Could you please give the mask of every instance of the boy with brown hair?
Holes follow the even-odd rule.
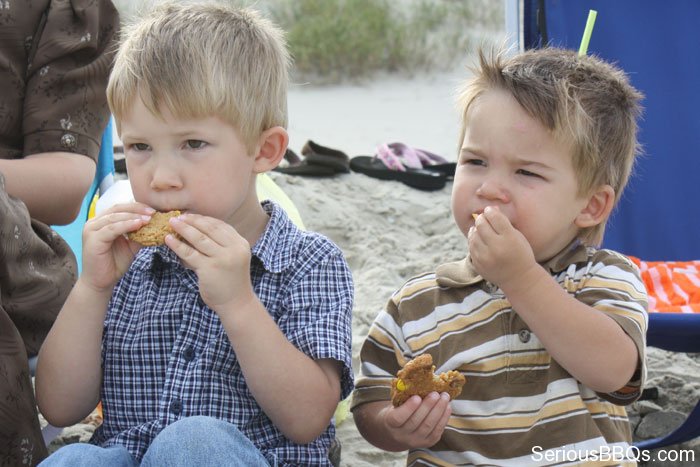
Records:
[[[352,404],[355,421],[364,437],[380,448],[393,451],[409,450],[408,465],[538,465],[556,462],[589,462],[597,459],[617,463],[630,460],[631,431],[623,406],[639,398],[645,377],[646,292],[636,267],[623,255],[595,247],[601,242],[605,223],[625,187],[637,152],[637,121],[641,96],[629,83],[623,72],[598,58],[549,47],[509,57],[480,54],[480,66],[458,97],[463,120],[460,138],[460,153],[452,193],[453,218],[468,241],[468,254],[464,260],[439,266],[435,272],[411,278],[392,298],[376,319],[361,350],[362,365]],[[451,402],[447,393],[411,398],[398,408],[389,401],[391,379],[407,360],[430,352],[438,373],[456,369],[468,379],[460,396]]]
[[[273,169],[283,156],[288,142],[286,95],[289,57],[280,30],[254,12],[215,4],[162,5],[125,33],[108,86],[108,98],[124,147],[135,203],[115,206],[88,222],[84,231],[83,271],[40,352],[37,379],[37,401],[46,419],[56,426],[74,425],[102,401],[105,421],[93,435],[92,444],[67,445],[45,461],[46,465],[330,465],[327,452],[335,433],[331,420],[337,403],[352,391],[351,344],[352,277],[340,250],[324,236],[299,230],[277,204],[258,201],[255,184],[257,174]],[[176,234],[165,237],[165,246],[142,248],[124,235],[145,225],[156,211],[182,211],[168,222]]]

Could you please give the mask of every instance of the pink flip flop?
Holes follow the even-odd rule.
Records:
[[[404,149],[400,154],[388,144],[380,144],[374,156],[356,156],[350,160],[350,168],[354,171],[362,173],[371,177],[386,180],[396,180],[412,187],[424,190],[436,190],[444,187],[447,179],[446,174],[435,171],[425,170],[417,152],[404,145]]]

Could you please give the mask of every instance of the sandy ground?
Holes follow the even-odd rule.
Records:
[[[431,269],[438,263],[462,257],[465,251],[465,241],[451,221],[449,206],[450,184],[436,192],[419,191],[394,181],[381,181],[354,173],[323,179],[312,179],[273,173],[272,177],[294,201],[307,227],[327,235],[342,248],[353,272],[356,288],[353,324],[353,353],[357,372],[357,354],[371,322],[393,291],[412,275]],[[298,152],[307,139],[345,151],[348,155],[371,154],[378,143],[400,141],[436,152],[454,161],[459,119],[452,104],[455,86],[467,75],[462,67],[454,71],[411,78],[389,77],[364,85],[347,85],[320,87],[301,83],[295,84],[290,91],[290,147]],[[674,354],[652,349],[649,353],[649,385],[660,388],[660,399],[634,404],[631,409],[633,423],[648,437],[667,432],[671,425],[678,423],[700,398],[700,359],[698,355]],[[361,438],[350,416],[338,426],[338,437],[342,444],[342,465],[357,467],[404,465],[406,453],[386,453],[370,445]],[[67,428],[51,446],[53,450],[66,443],[88,440],[94,425],[89,423]],[[699,441],[682,446],[694,448],[696,460],[700,463]],[[693,465],[689,463],[655,462],[647,465]]]

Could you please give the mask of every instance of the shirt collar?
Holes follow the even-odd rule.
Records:
[[[302,234],[301,230],[294,224],[282,208],[274,202],[267,200],[262,202],[262,208],[271,217],[261,237],[252,248],[252,255],[260,260],[265,270],[275,273],[283,272],[290,267],[296,254]]]
[[[485,280],[475,271],[468,253],[465,258],[459,261],[442,264],[436,270],[436,278],[439,285],[443,287],[456,288],[476,284]],[[577,240],[575,240],[553,257],[541,265],[551,274],[555,274],[564,270],[571,264],[587,258],[588,254],[588,249]]]
[[[277,273],[283,272],[291,265],[295,250],[298,248],[301,231],[294,224],[283,209],[274,202],[267,200],[261,203],[263,208],[270,218],[262,235],[252,249],[252,255],[260,260],[264,269],[270,272]],[[163,246],[143,248],[139,253],[134,263],[135,268],[143,270],[158,268],[183,267],[179,258],[171,249],[163,245]]]

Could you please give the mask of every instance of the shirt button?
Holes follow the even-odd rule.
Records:
[[[522,343],[526,343],[530,341],[531,336],[531,332],[527,329],[521,329],[518,334],[519,338]]]
[[[190,362],[191,361],[195,358],[195,353],[193,348],[191,347],[187,347],[183,352],[183,357],[186,361]]]
[[[77,141],[75,136],[67,133],[61,136],[61,145],[63,148],[70,149],[75,149],[77,145]]]
[[[179,415],[181,413],[182,409],[182,404],[180,400],[176,399],[171,402],[170,407],[171,412],[175,414],[175,415]]]

